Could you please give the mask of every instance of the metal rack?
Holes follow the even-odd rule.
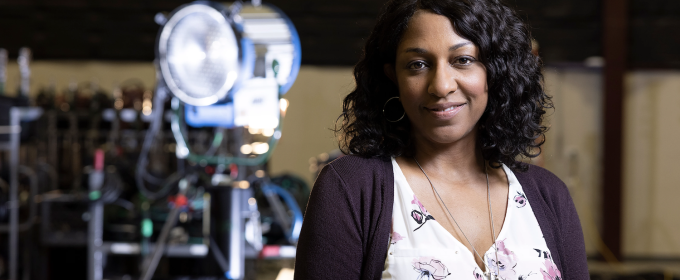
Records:
[[[19,165],[19,155],[21,126],[21,122],[29,122],[38,119],[43,113],[42,109],[30,107],[12,107],[10,110],[10,122],[8,126],[0,126],[0,134],[10,134],[9,141],[0,143],[0,150],[10,152],[10,186],[8,206],[10,215],[8,249],[9,247],[9,279],[13,280],[17,279],[18,256],[19,232],[19,208],[18,187],[19,183],[18,179],[20,166]]]

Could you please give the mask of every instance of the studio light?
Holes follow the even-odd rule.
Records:
[[[161,26],[157,39],[158,97],[151,108],[162,108],[161,100],[165,100],[165,94],[170,93],[172,97],[173,118],[171,127],[177,143],[176,156],[194,161],[205,161],[212,164],[222,164],[259,165],[267,160],[281,135],[281,120],[288,106],[288,101],[281,98],[292,86],[299,72],[301,55],[300,42],[295,28],[289,18],[276,7],[264,3],[238,1],[231,4],[226,4],[206,1],[197,1],[179,7],[166,17],[159,13],[155,19]],[[270,138],[265,149],[263,144],[250,153],[258,156],[246,158],[200,155],[193,152],[187,142],[184,124],[193,127],[215,127],[224,128],[245,127],[254,132]],[[160,124],[161,115],[155,117]]]
[[[196,106],[231,103],[240,90],[246,90],[255,82],[260,88],[270,82],[275,87],[278,94],[285,94],[291,87],[298,73],[300,64],[300,47],[298,35],[291,21],[279,10],[272,5],[236,2],[230,5],[204,1],[198,1],[179,7],[164,20],[157,41],[157,61],[162,79],[172,94],[186,104]]]

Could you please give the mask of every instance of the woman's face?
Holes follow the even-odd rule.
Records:
[[[398,86],[401,102],[410,121],[416,138],[442,144],[454,143],[469,136],[474,141],[476,125],[485,110],[488,97],[485,67],[479,61],[479,50],[472,42],[456,34],[451,21],[446,17],[423,10],[419,10],[412,17],[397,49],[395,65],[389,65],[385,67],[386,74],[394,79]]]

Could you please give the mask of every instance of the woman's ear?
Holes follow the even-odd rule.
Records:
[[[384,64],[383,71],[384,69],[384,73],[396,86],[397,84],[396,76],[395,69],[395,68],[393,64]]]

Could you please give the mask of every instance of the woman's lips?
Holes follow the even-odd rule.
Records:
[[[438,104],[430,106],[426,106],[425,109],[435,116],[437,118],[442,119],[446,119],[451,118],[463,109],[462,108],[468,103],[446,103],[444,104]]]

